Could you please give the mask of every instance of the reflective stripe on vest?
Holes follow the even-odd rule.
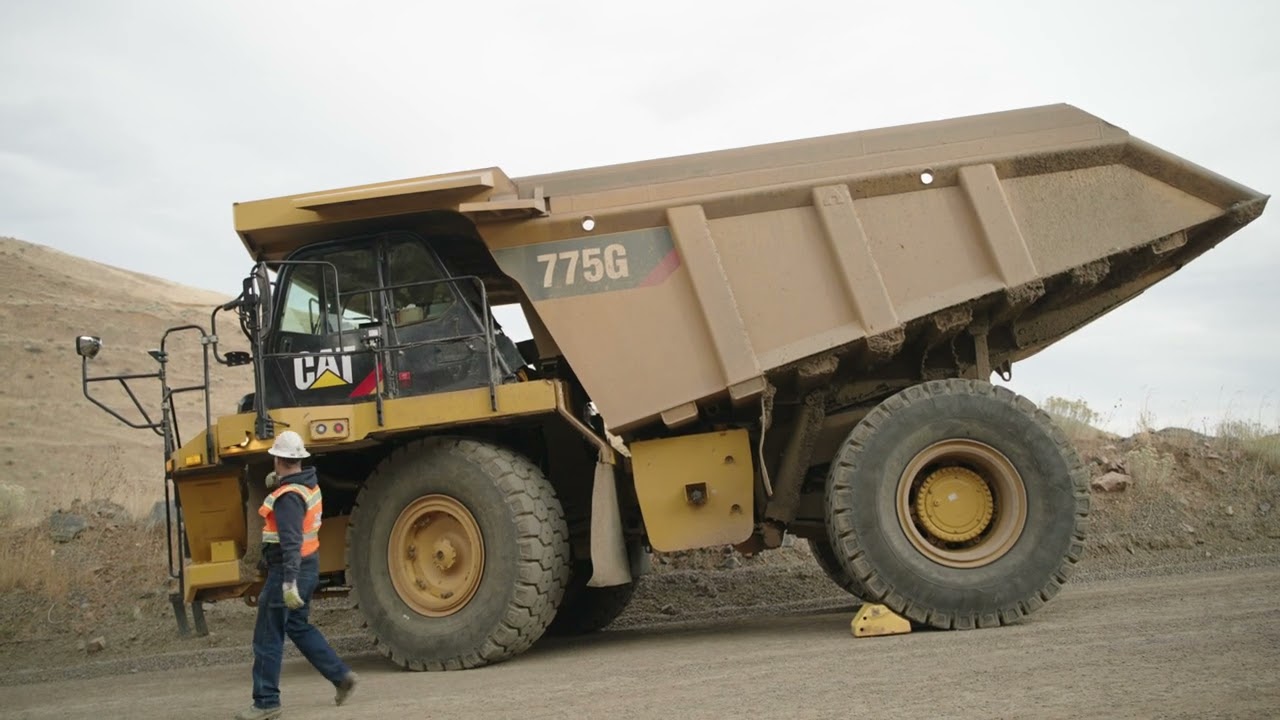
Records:
[[[279,534],[273,509],[277,499],[286,493],[291,492],[299,494],[306,503],[306,511],[303,521],[303,538],[300,555],[307,557],[319,550],[319,530],[321,525],[322,507],[322,496],[319,488],[309,488],[288,482],[269,494],[258,511],[265,521],[262,538],[264,543],[279,543]]]

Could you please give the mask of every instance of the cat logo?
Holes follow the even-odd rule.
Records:
[[[300,391],[337,387],[352,384],[353,376],[351,356],[346,354],[338,355],[330,351],[323,351],[317,354],[298,357],[293,359],[295,387]]]

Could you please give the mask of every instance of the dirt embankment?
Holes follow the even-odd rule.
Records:
[[[193,322],[207,327],[213,307],[231,297],[191,289],[167,281],[98,264],[37,245],[0,237],[0,352],[6,372],[0,373],[0,520],[6,525],[29,525],[76,498],[94,497],[119,503],[135,515],[145,514],[162,494],[162,442],[154,432],[131,429],[90,404],[81,390],[81,359],[75,354],[74,339],[81,334],[100,336],[105,346],[89,367],[91,375],[155,372],[157,365],[144,350],[159,347],[165,329]],[[196,384],[202,375],[198,336],[186,332],[169,340],[171,384]],[[213,363],[211,402],[215,412],[227,412],[253,384],[247,368],[226,368]],[[203,425],[203,401],[197,392],[177,398],[183,439]],[[94,384],[93,394],[134,421],[143,420],[117,383]],[[158,417],[160,389],[156,380],[132,382],[131,386],[154,419]],[[246,349],[238,328],[228,323],[220,325],[221,351]]]

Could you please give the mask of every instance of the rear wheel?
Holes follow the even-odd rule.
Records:
[[[966,380],[927,382],[887,399],[854,428],[838,452],[827,481],[827,531],[839,565],[867,591],[865,597],[917,622],[958,629],[1012,623],[1036,610],[1056,595],[1082,557],[1089,505],[1087,477],[1078,456],[1061,431],[1027,399],[988,383]]]
[[[383,655],[409,670],[434,670],[472,668],[505,660],[526,650],[544,633],[562,598],[569,575],[567,530],[555,491],[537,467],[514,452],[474,440],[433,438],[404,446],[382,463],[358,494],[348,528],[348,564],[353,596]]]

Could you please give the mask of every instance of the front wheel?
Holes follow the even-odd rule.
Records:
[[[383,462],[360,491],[348,525],[347,558],[353,596],[383,655],[413,671],[473,668],[509,659],[529,648],[544,633],[561,600],[569,575],[567,528],[553,487],[535,465],[512,451],[474,440],[433,438],[406,445]]]
[[[829,539],[840,566],[867,591],[864,597],[914,621],[942,628],[963,629],[1013,623],[1038,609],[1057,594],[1083,556],[1089,506],[1087,476],[1076,452],[1051,419],[1028,400],[1006,389],[972,380],[943,380],[915,386],[886,399],[854,428],[839,450],[828,475],[826,518]]]

